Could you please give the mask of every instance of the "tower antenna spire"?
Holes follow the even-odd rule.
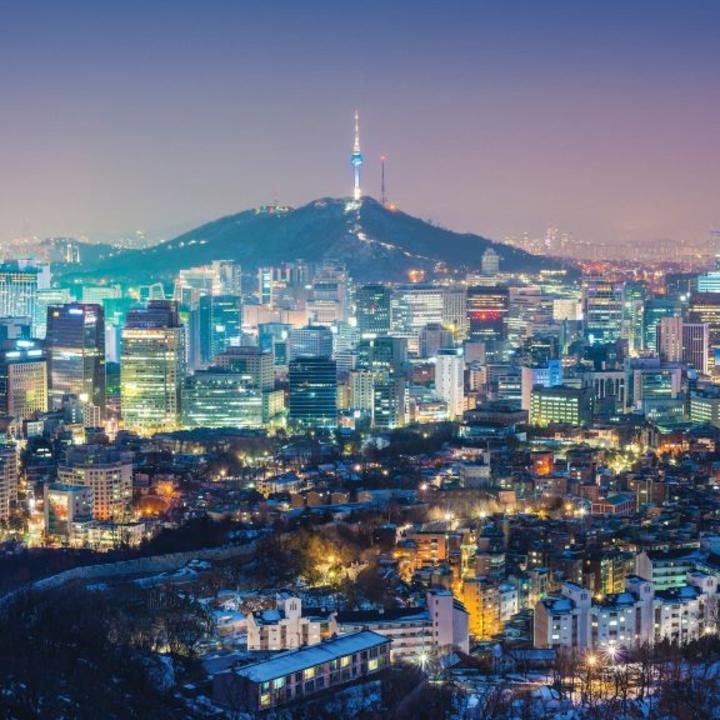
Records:
[[[362,192],[360,184],[360,168],[363,163],[363,159],[360,148],[359,123],[359,113],[356,108],[354,116],[354,140],[353,151],[351,157],[351,163],[353,167],[353,199],[358,203],[362,196]]]
[[[383,207],[387,206],[386,186],[385,177],[385,166],[386,156],[382,154],[380,158],[381,164],[381,203]]]

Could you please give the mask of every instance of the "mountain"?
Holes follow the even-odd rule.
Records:
[[[151,248],[134,250],[107,249],[78,265],[67,267],[67,274],[76,277],[109,278],[127,282],[170,279],[180,269],[208,263],[216,259],[233,259],[249,270],[295,259],[315,262],[325,259],[339,260],[346,264],[352,277],[360,281],[406,279],[409,269],[423,269],[431,276],[438,263],[454,268],[478,268],[483,252],[492,247],[500,257],[501,270],[531,271],[562,267],[561,262],[535,256],[473,234],[453,232],[399,211],[386,208],[372,198],[364,197],[359,204],[343,199],[323,198],[296,209],[276,207],[254,209],[218,219]]]

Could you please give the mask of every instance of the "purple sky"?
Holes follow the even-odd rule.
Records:
[[[549,223],[592,241],[698,240],[720,222],[720,81],[720,1],[504,1],[490,2],[282,2],[153,0],[114,2],[0,0],[0,240],[23,234],[98,234],[180,227],[270,201],[299,204],[319,196],[350,194],[353,108],[360,107],[366,193],[379,195],[379,154],[387,153],[389,195],[401,208],[459,230],[471,230],[496,238],[527,231],[540,235]]]

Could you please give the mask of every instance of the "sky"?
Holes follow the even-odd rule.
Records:
[[[318,197],[351,194],[352,114],[360,110],[364,192],[379,196],[379,155],[387,155],[388,196],[403,210],[451,228],[499,239],[525,232],[541,236],[549,224],[589,242],[698,241],[720,224],[720,82],[720,1],[610,0],[387,1],[306,0],[302,2],[238,0],[91,0],[0,0],[0,241],[20,236],[81,235],[99,238],[139,230],[162,234],[272,201],[298,206]]]

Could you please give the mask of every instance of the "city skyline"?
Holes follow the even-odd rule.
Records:
[[[471,231],[498,240],[528,232],[539,235],[551,224],[585,242],[703,241],[720,220],[715,210],[720,167],[714,133],[720,104],[712,72],[719,55],[711,31],[720,9],[705,1],[681,8],[668,2],[578,8],[574,3],[554,2],[544,6],[455,3],[443,9],[416,8],[400,2],[386,9],[370,2],[359,16],[319,1],[300,13],[290,4],[240,9],[226,2],[142,6],[132,2],[114,10],[76,1],[60,8],[43,2],[6,8],[0,55],[7,110],[0,124],[0,174],[5,190],[0,200],[0,241],[26,235],[85,235],[95,238],[142,230],[163,235],[274,200],[297,206],[321,196],[352,196],[352,174],[348,161],[354,108],[360,110],[363,139],[363,191],[380,197],[380,155],[387,155],[387,196],[403,210],[460,231]]]

